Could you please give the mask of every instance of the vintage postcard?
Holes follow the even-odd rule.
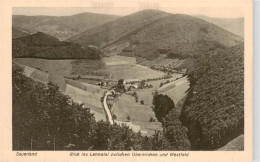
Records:
[[[61,0],[49,1],[17,0],[9,1],[1,1],[1,67],[1,127],[0,161],[252,161],[252,54],[253,41],[252,26],[252,0],[186,0],[182,1],[158,0],[81,0],[71,1]]]

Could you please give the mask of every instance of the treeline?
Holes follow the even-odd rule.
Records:
[[[12,53],[13,57],[22,57],[20,58],[27,57],[39,58],[54,59],[76,59],[85,58],[98,59],[100,58],[99,53],[100,55],[100,51],[96,49],[86,47],[84,48],[79,45],[75,43],[65,42],[60,41],[56,38],[52,36],[39,32],[38,33],[31,35],[23,37],[13,39],[12,42]]]
[[[241,44],[233,47],[227,50],[219,51],[216,55],[206,56],[201,56],[196,65],[197,68],[190,71],[188,76],[190,84],[190,87],[187,99],[184,104],[180,119],[189,130],[188,134],[191,144],[192,150],[213,150],[221,147],[239,135],[244,133],[244,46]]]
[[[155,59],[161,54],[166,54],[167,58],[184,60],[185,59],[196,59],[200,57],[202,55],[207,55],[210,53],[214,53],[220,50],[224,50],[228,47],[216,41],[208,41],[201,39],[195,41],[191,42],[184,43],[180,42],[174,47],[173,46],[168,48],[160,48],[152,44],[145,43],[141,43],[137,45],[133,48],[134,47],[128,47],[124,48],[120,54],[120,55],[125,56],[133,57],[135,56],[147,59],[147,60],[151,60]]]
[[[177,48],[175,48],[167,53],[167,57],[169,58],[176,59],[181,59],[194,58],[194,59],[198,58],[203,55],[208,55],[209,53],[213,53],[216,51],[221,50],[225,50],[227,47],[219,42],[213,41],[198,40],[190,43],[186,43],[182,44],[183,43],[178,44]],[[194,50],[189,50],[192,49]]]
[[[12,85],[13,89],[13,123],[13,150],[186,150],[190,148],[182,144],[180,135],[184,136],[183,131],[177,131],[182,129],[180,123],[169,115],[169,121],[165,122],[166,131],[160,133],[156,133],[150,137],[145,137],[140,134],[142,133],[135,133],[128,126],[111,125],[107,122],[103,121],[96,122],[94,116],[90,113],[90,109],[76,103],[69,97],[61,93],[56,85],[49,83],[47,86],[33,81],[23,75],[23,70],[13,65],[13,71],[12,75],[13,79]]]

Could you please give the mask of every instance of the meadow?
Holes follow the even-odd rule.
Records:
[[[140,102],[142,100],[144,101],[144,105],[147,105],[152,106],[153,95],[152,94],[159,89],[160,89],[160,85],[162,82],[166,82],[167,80],[172,81],[172,82],[168,84],[174,84],[176,82],[173,82],[176,78],[178,78],[182,76],[181,74],[175,74],[171,77],[172,78],[159,80],[149,81],[145,83],[150,84],[154,87],[147,89],[137,89],[130,91],[132,92],[136,92]],[[176,99],[176,93],[173,93],[178,89],[174,90],[172,89],[173,87],[172,88],[167,90],[169,91],[165,93],[169,93],[170,95],[169,97],[173,99],[176,106],[179,100],[174,100],[175,97]],[[167,84],[166,85],[163,86],[166,86]]]
[[[182,78],[177,80],[173,82],[166,84],[158,89],[158,92],[162,94],[164,94],[168,96],[174,101],[175,105],[176,105],[184,98],[187,93],[187,91],[189,88],[189,83],[186,76]]]
[[[50,73],[61,76],[64,77],[62,76],[70,75],[72,69],[72,65],[71,64],[72,60],[50,60],[46,59],[28,58],[13,58],[13,61],[18,63],[21,64],[31,67],[40,69],[43,71],[47,71]]]
[[[109,76],[109,73],[107,69],[106,71],[106,66],[102,60],[94,59],[72,59],[52,60],[47,59],[29,58],[13,58],[13,62],[17,63],[45,71],[62,77],[71,75],[75,75],[102,76]]]
[[[141,79],[139,80],[153,78],[163,77],[164,75],[164,73],[157,71],[155,71],[149,68],[134,64],[122,64],[124,65],[119,65],[109,66],[108,68],[110,72],[112,75],[112,79],[117,79],[115,80],[122,79]]]
[[[115,55],[117,56],[107,57],[103,57],[102,59],[104,63],[108,66],[114,65],[127,64],[136,64],[136,59],[135,57],[131,57],[123,56]]]
[[[140,103],[136,103],[134,97],[130,95],[126,94],[122,94],[118,102],[116,102],[113,106],[113,115],[114,113],[117,117],[117,120],[122,121],[128,121],[126,116],[130,116],[130,122],[134,124],[138,125],[142,128],[140,129],[148,132],[147,133],[148,136],[153,134],[154,132],[155,131],[162,130],[161,123],[157,122],[159,121],[153,122],[149,122],[149,121],[151,117],[155,119],[156,119],[155,115],[151,107],[146,105],[141,105]]]

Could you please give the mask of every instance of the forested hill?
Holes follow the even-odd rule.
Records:
[[[145,10],[126,16],[122,17],[116,20],[86,31],[73,37],[68,40],[78,43],[82,45],[89,44],[100,46],[102,48],[107,48],[110,46],[123,44],[127,42],[136,49],[134,54],[148,59],[152,57],[145,54],[154,53],[154,58],[158,56],[160,52],[167,55],[172,58],[177,56],[188,57],[193,57],[217,48],[221,48],[230,47],[239,43],[243,42],[242,38],[231,33],[215,25],[200,19],[191,16],[180,14],[171,14],[156,10]],[[143,49],[138,53],[138,49]]]
[[[199,150],[211,150],[219,148],[223,146],[236,137],[244,133],[244,44],[239,44],[225,51],[221,51],[216,55],[202,57],[198,59],[197,68],[190,72],[189,77],[191,87],[181,115],[181,119],[184,125],[188,126],[189,132],[189,138],[192,145],[192,149]]]
[[[17,15],[13,15],[12,18],[13,27],[16,27],[27,31],[32,34],[37,32],[38,31],[43,32],[56,37],[60,39],[60,40],[64,40],[79,33],[84,31],[95,27],[110,21],[116,20],[120,16],[93,13],[85,12],[86,13],[82,13],[70,16],[31,16]]]
[[[143,10],[120,18],[114,21],[112,21],[83,32],[67,40],[71,41],[76,42],[83,45],[87,43],[87,44],[91,44],[99,46],[104,46],[117,40],[123,37],[128,37],[129,34],[132,34],[137,31],[143,28],[151,23],[156,21],[164,17],[169,15],[170,14],[162,11],[152,10]]]
[[[66,59],[87,58],[99,58],[99,54],[98,50],[91,48],[86,47],[84,48],[79,45],[75,43],[65,42],[60,41],[56,38],[54,37],[41,32],[38,32],[38,33],[31,35],[23,37],[13,39],[12,42],[12,53],[13,57],[31,57],[36,58],[57,59]]]

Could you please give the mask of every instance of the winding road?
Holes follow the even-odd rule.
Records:
[[[103,103],[104,108],[108,118],[108,120],[111,125],[115,123],[114,122],[110,111],[107,104],[107,96],[112,94],[111,91],[109,91],[105,94],[104,98]]]

